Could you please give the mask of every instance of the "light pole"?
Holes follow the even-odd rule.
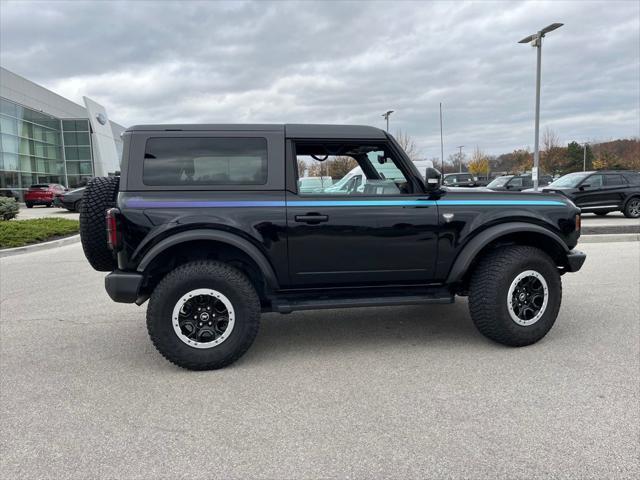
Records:
[[[462,173],[462,148],[464,148],[464,145],[462,145],[455,148],[459,148],[459,173]]]
[[[440,102],[440,127],[441,147],[441,171],[443,175],[444,173],[444,164],[443,143],[443,133],[442,112],[442,102]]]
[[[537,48],[537,61],[536,84],[535,124],[534,155],[534,165],[532,173],[534,189],[534,191],[538,191],[539,165],[539,124],[540,102],[541,65],[541,58],[542,38],[544,38],[546,34],[562,26],[562,23],[553,23],[542,29],[536,33],[522,39],[517,43],[531,43],[532,46]]]
[[[390,110],[381,115],[384,117],[386,121],[386,130],[388,133],[389,129],[389,117],[394,111],[392,110]]]

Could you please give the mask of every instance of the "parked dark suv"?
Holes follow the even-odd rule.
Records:
[[[533,187],[533,182],[531,174],[527,175],[506,175],[497,177],[487,184],[487,188],[497,191],[522,191]],[[543,186],[547,185],[552,181],[552,177],[547,175],[539,175],[539,186]]]
[[[511,193],[441,188],[439,172],[431,167],[420,173],[392,136],[377,128],[361,126],[295,125],[147,125],[131,127],[123,134],[124,152],[121,177],[93,179],[86,188],[80,215],[82,245],[89,262],[97,270],[110,272],[104,283],[113,301],[142,304],[148,299],[147,326],[153,344],[169,361],[189,369],[216,369],[234,362],[248,349],[257,334],[261,312],[289,313],[298,310],[413,304],[452,303],[456,295],[469,296],[470,316],[481,333],[499,343],[516,347],[532,344],[544,337],[555,321],[561,302],[561,275],[581,269],[586,255],[574,250],[580,234],[579,209],[563,195]],[[367,179],[362,189],[330,189],[308,192],[298,190],[299,171],[342,171],[331,179],[337,182],[357,164]]]
[[[467,173],[453,173],[449,174],[445,174],[443,177],[442,183],[444,186],[459,187],[474,187],[478,185],[471,174]]]
[[[585,213],[594,213],[598,215],[605,215],[610,212],[621,211],[627,218],[640,218],[640,173],[629,171],[610,171],[596,171],[571,173],[562,177],[545,187],[542,192],[559,193],[568,197]]]

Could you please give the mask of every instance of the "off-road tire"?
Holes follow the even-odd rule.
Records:
[[[640,211],[638,211],[638,202],[640,202],[640,198],[636,197],[632,197],[632,198],[628,200],[623,211],[625,217],[630,218],[640,218]]]
[[[471,317],[478,330],[486,337],[496,342],[509,346],[519,347],[535,343],[544,337],[554,324],[561,305],[562,285],[558,270],[552,259],[542,250],[528,246],[504,246],[491,251],[482,257],[473,271],[470,283],[469,305]],[[511,284],[518,275],[527,270],[533,270],[541,274],[548,286],[548,303],[540,319],[528,326],[523,326],[515,322],[509,314],[507,297]]]
[[[147,314],[147,327],[150,338],[157,350],[168,360],[178,366],[191,370],[209,370],[222,368],[235,362],[248,350],[258,333],[261,311],[259,298],[253,286],[244,274],[232,266],[216,261],[196,261],[179,266],[165,276],[155,288],[150,298]],[[229,337],[217,346],[204,349],[195,348],[184,343],[178,336],[172,324],[172,312],[179,299],[188,292],[201,288],[213,289],[227,297],[232,303],[235,315],[235,325]]]
[[[117,264],[112,252],[108,247],[107,242],[105,214],[108,209],[115,207],[119,185],[119,177],[96,177],[89,182],[85,190],[80,211],[80,232],[82,245],[85,256],[93,268],[98,271],[113,271]]]

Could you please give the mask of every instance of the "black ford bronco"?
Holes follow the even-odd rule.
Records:
[[[470,316],[482,335],[507,346],[525,346],[539,341],[552,327],[561,305],[561,274],[580,270],[586,256],[575,249],[580,233],[580,209],[563,195],[442,188],[438,171],[428,166],[420,172],[391,135],[377,128],[360,126],[292,125],[142,125],[126,130],[120,177],[97,177],[87,185],[80,217],[82,246],[93,268],[108,272],[105,289],[115,302],[143,304],[148,298],[147,325],[151,339],[162,355],[179,366],[196,370],[221,368],[235,361],[249,348],[257,334],[261,312],[289,313],[298,310],[416,304],[452,303],[456,295],[469,297]],[[317,186],[312,189],[299,189],[302,182]]]

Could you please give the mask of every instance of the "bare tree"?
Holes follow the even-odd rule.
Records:
[[[401,130],[398,130],[395,136],[394,136],[399,145],[400,145],[407,155],[412,161],[418,160],[420,156],[420,151],[416,144],[414,139],[409,135],[405,133]]]
[[[328,175],[332,177],[335,180],[340,179],[353,169],[358,166],[357,162],[353,157],[347,156],[337,156],[326,163],[328,163],[327,168]]]
[[[555,174],[561,171],[566,161],[565,149],[560,146],[560,141],[558,135],[552,130],[547,127],[544,132],[542,141],[543,147],[541,157],[541,166],[543,171],[551,174]]]
[[[314,162],[307,166],[307,176],[312,177],[320,177],[325,175],[326,168],[322,164],[325,162],[314,161]]]
[[[560,147],[560,141],[558,135],[552,130],[548,127],[546,127],[543,133],[543,137],[542,141],[543,145],[543,152],[547,152],[553,149],[553,148]]]
[[[301,158],[297,158],[298,177],[303,177],[305,174],[307,169],[307,165],[305,161]]]

